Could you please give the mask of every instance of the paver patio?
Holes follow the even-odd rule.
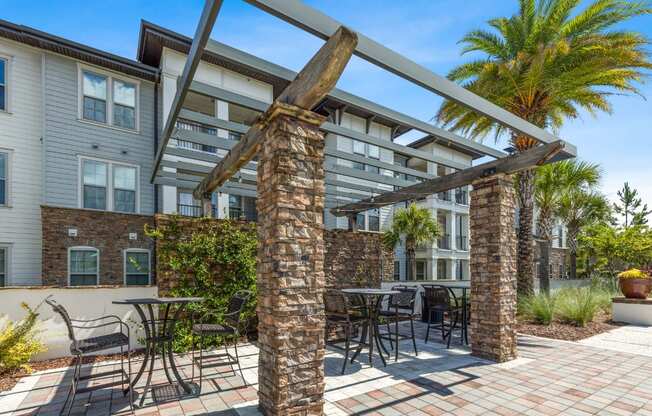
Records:
[[[652,357],[615,351],[587,345],[523,336],[519,337],[519,359],[503,364],[494,364],[471,356],[468,350],[457,345],[448,351],[439,343],[423,343],[424,326],[419,325],[419,355],[415,358],[409,341],[403,344],[400,359],[383,368],[378,358],[373,369],[365,362],[366,356],[350,365],[344,375],[340,375],[342,356],[338,350],[329,349],[325,361],[326,377],[326,415],[551,415],[559,414],[568,415],[652,415]],[[240,375],[233,376],[228,368],[217,368],[218,376],[204,382],[202,396],[158,404],[149,396],[143,409],[136,410],[136,415],[257,415],[257,348],[249,343],[241,347],[244,375],[249,387],[244,386]],[[0,397],[0,415],[55,415],[62,406],[70,377],[71,369],[60,369],[35,374],[22,380],[14,389]],[[117,387],[77,396],[75,414],[98,415],[129,414],[129,406]],[[101,371],[120,364],[105,363],[86,367],[84,371]],[[179,356],[185,375],[190,375],[189,360]],[[161,370],[155,375],[162,381],[164,376]]]

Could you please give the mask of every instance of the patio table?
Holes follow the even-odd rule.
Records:
[[[462,325],[461,329],[462,333],[461,335],[464,342],[467,346],[469,344],[468,337],[468,319],[467,308],[468,302],[467,291],[470,290],[469,285],[459,284],[433,284],[431,285],[421,285],[424,286],[439,286],[446,287],[450,291],[452,295],[457,297],[453,291],[453,289],[460,290],[462,291],[461,301],[462,305]]]
[[[401,292],[394,290],[371,288],[353,288],[349,289],[342,289],[341,291],[346,294],[359,296],[364,300],[364,304],[367,310],[367,329],[363,332],[361,341],[351,360],[352,363],[361,351],[363,346],[367,345],[369,350],[369,362],[373,367],[372,356],[373,356],[374,342],[378,349],[378,353],[384,365],[386,366],[386,361],[381,350],[381,346],[385,349],[379,335],[378,320],[378,316],[381,304],[384,297],[390,295],[400,294]],[[369,338],[369,342],[366,342],[367,331]]]
[[[134,388],[144,373],[149,362],[149,367],[145,389],[138,405],[142,408],[147,392],[151,390],[155,401],[159,398],[163,401],[179,398],[184,395],[196,395],[199,391],[199,386],[184,381],[180,374],[173,357],[172,344],[174,340],[174,330],[182,312],[189,303],[204,302],[202,297],[180,297],[178,298],[144,298],[117,300],[112,304],[123,305],[132,305],[137,311],[145,332],[145,346],[146,350],[142,364],[129,388]],[[165,374],[169,384],[152,387],[152,379],[157,352],[159,351]],[[154,312],[154,306],[163,307],[163,318],[156,318]],[[170,310],[173,305],[177,306],[174,316],[170,317]],[[171,378],[170,371],[171,370],[177,383]],[[149,317],[144,312],[143,307],[147,309]]]

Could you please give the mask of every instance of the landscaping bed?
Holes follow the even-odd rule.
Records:
[[[11,390],[21,378],[29,375],[35,372],[67,367],[73,364],[73,357],[64,357],[62,358],[58,358],[40,361],[32,362],[29,364],[32,371],[30,372],[23,368],[13,371],[2,373],[0,375],[0,392],[3,392]],[[110,355],[101,355],[85,357],[83,360],[83,364],[88,364],[106,361],[120,360],[120,354],[112,354]],[[132,353],[132,360],[140,354],[141,353]]]
[[[616,328],[625,324],[613,322],[611,319],[611,314],[607,312],[602,311],[597,313],[593,320],[582,327],[565,323],[558,321],[554,321],[549,325],[543,325],[523,320],[517,323],[516,328],[518,333],[548,338],[571,341],[576,341],[590,337]]]

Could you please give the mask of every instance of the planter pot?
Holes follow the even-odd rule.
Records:
[[[629,278],[619,278],[619,286],[621,291],[626,298],[641,299],[646,299],[652,290],[652,279],[648,278],[635,279]]]

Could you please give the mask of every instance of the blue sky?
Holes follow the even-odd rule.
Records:
[[[342,22],[442,75],[470,58],[459,54],[460,48],[457,42],[468,30],[486,27],[485,23],[489,18],[512,15],[516,10],[517,0],[486,1],[482,0],[416,0],[399,2],[388,0],[308,0],[310,4]],[[105,2],[71,1],[3,0],[0,18],[23,24],[130,58],[135,58],[140,18],[191,36],[194,32],[203,2],[199,0],[176,1],[160,0],[156,2],[116,0]],[[597,119],[585,114],[581,119],[567,122],[561,131],[561,137],[577,145],[580,158],[600,164],[604,170],[603,191],[612,199],[625,180],[637,188],[647,202],[652,206],[652,78],[640,88],[647,101],[639,96],[613,96],[613,114],[599,114]],[[321,45],[321,41],[239,0],[225,0],[213,33],[213,38],[297,71]],[[337,86],[423,120],[430,120],[441,102],[438,97],[354,57]],[[652,16],[644,16],[628,22],[624,28],[640,31],[652,39]],[[485,142],[494,146],[492,137]]]

